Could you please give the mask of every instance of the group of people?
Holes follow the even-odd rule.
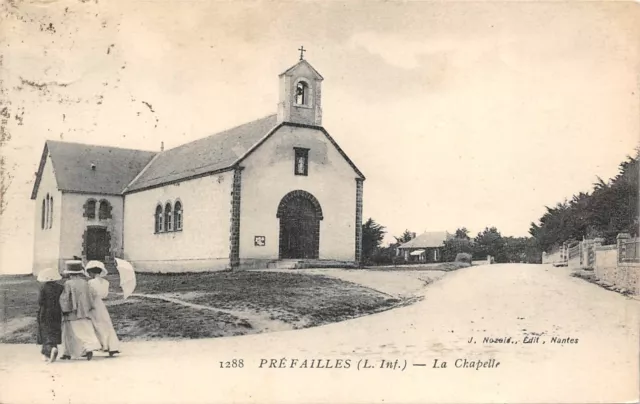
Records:
[[[82,261],[71,262],[63,273],[69,277],[62,286],[59,282],[62,278],[57,269],[47,268],[38,274],[37,280],[43,284],[39,296],[39,308],[37,318],[38,328],[37,343],[42,346],[41,352],[46,362],[54,362],[58,356],[58,345],[63,344],[61,359],[84,358],[91,361],[94,351],[105,351],[111,356],[119,353],[119,341],[106,306],[103,301],[108,295],[109,283],[104,277],[108,273],[103,263],[98,261],[89,261],[83,268]]]

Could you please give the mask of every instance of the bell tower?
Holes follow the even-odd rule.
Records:
[[[279,75],[279,88],[278,123],[287,122],[317,126],[322,126],[321,91],[321,84],[323,78],[304,58],[305,49],[302,47],[298,49],[300,52],[300,59],[298,63]]]

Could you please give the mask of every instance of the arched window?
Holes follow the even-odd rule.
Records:
[[[85,207],[85,216],[89,219],[95,219],[96,215],[96,200],[92,199],[90,199],[86,202]]]
[[[166,203],[164,213],[165,231],[172,231],[173,226],[172,219],[172,207],[170,202]]]
[[[174,207],[174,230],[178,231],[183,229],[182,228],[182,220],[183,212],[182,205],[180,201],[176,201]]]
[[[308,97],[309,89],[307,83],[303,81],[301,81],[297,83],[296,88],[296,104],[301,105],[307,105],[308,103]]]
[[[41,229],[44,229],[45,227],[46,208],[46,203],[44,197],[42,201],[41,218]]]
[[[109,202],[104,199],[100,201],[99,206],[98,212],[99,220],[103,220],[110,219],[111,217],[111,206]]]
[[[163,231],[163,216],[162,207],[161,205],[157,205],[155,213],[155,233],[159,233]]]
[[[46,200],[45,225],[45,229],[48,229],[49,227],[49,216],[50,208],[49,210],[50,202],[50,197],[48,193],[46,196]]]
[[[53,204],[54,202],[52,197],[50,198],[49,209],[49,228],[52,228],[53,216]]]

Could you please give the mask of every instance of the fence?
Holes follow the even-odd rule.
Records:
[[[599,238],[570,243],[566,242],[558,249],[548,254],[543,252],[542,263],[549,263],[555,266],[567,266],[571,268],[593,270],[597,279],[631,293],[640,295],[640,237],[633,238],[628,234],[622,233],[617,236],[617,243],[613,245],[601,245],[605,241]]]
[[[634,238],[624,239],[625,238],[617,240],[621,251],[620,258],[620,262],[631,263],[640,263],[640,238]]]
[[[578,244],[568,249],[568,259],[571,260],[575,258],[579,257],[581,244]]]

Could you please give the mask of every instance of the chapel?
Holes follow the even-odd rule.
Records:
[[[209,271],[228,269],[265,268],[272,266],[294,267],[295,263],[358,265],[361,257],[363,189],[364,176],[322,125],[322,75],[301,55],[299,62],[279,75],[279,101],[273,114],[174,148],[156,152],[47,140],[44,146],[31,197],[35,201],[34,274],[47,267],[63,268],[64,262],[75,257],[112,263],[115,257],[130,261],[137,271],[160,272]]]

